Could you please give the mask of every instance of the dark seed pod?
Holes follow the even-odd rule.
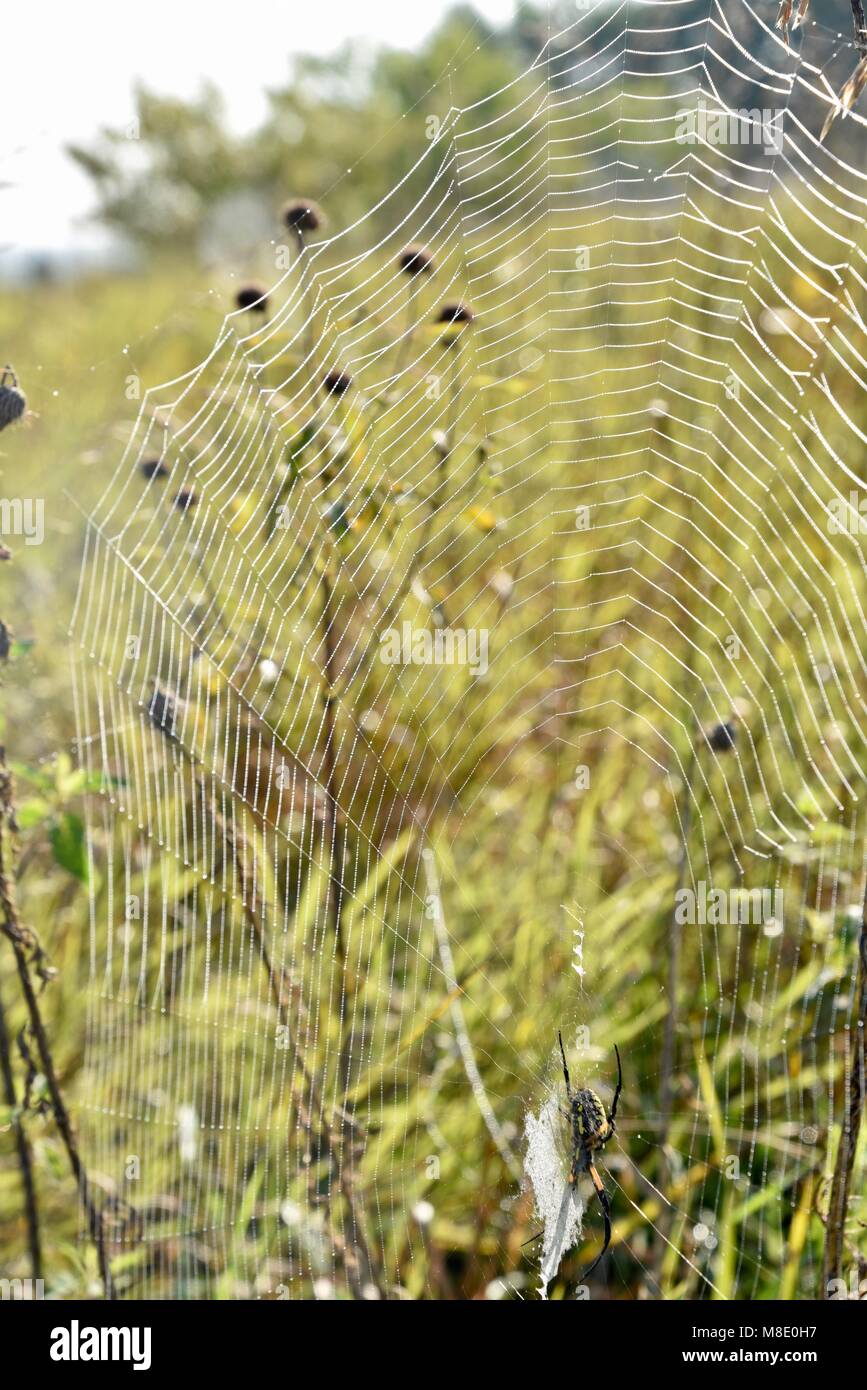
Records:
[[[152,458],[141,462],[140,466],[140,470],[142,474],[146,479],[167,477],[170,471],[169,467],[159,458]]]
[[[324,512],[324,519],[336,537],[341,540],[351,529],[346,506],[341,499],[331,504]]]
[[[191,488],[186,487],[179,490],[174,500],[175,506],[180,510],[185,512],[197,505],[198,501],[197,493]]]
[[[443,305],[434,321],[438,324],[449,325],[466,325],[473,322],[475,315],[469,306],[461,302],[451,302]]]
[[[736,742],[736,728],[732,722],[725,722],[717,725],[705,733],[705,737],[711,749],[717,752],[728,752],[734,749]]]
[[[398,259],[398,264],[401,271],[411,277],[426,274],[432,274],[436,268],[433,256],[428,248],[419,244],[409,244],[401,252]]]
[[[318,205],[310,200],[294,198],[285,203],[282,213],[282,219],[285,225],[295,231],[300,233],[316,231],[325,225],[325,217]]]
[[[155,680],[153,691],[147,705],[147,714],[153,724],[169,738],[175,738],[175,727],[179,705],[177,698],[172,692],[162,687]]]
[[[253,283],[242,285],[237,291],[235,297],[235,302],[238,309],[250,311],[257,313],[265,314],[268,309],[268,301],[266,289],[260,285]]]
[[[333,369],[323,378],[323,387],[330,395],[341,397],[349,390],[352,384],[352,379],[349,374],[338,369]]]
[[[0,375],[0,431],[20,419],[26,408],[26,398],[18,387],[17,378],[11,368],[7,366]]]

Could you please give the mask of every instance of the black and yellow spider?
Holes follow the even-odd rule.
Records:
[[[572,1144],[568,1179],[569,1185],[575,1185],[580,1175],[586,1172],[591,1180],[602,1210],[604,1222],[604,1242],[601,1250],[584,1274],[586,1280],[604,1255],[610,1243],[611,1235],[610,1206],[606,1191],[594,1163],[594,1155],[603,1149],[616,1132],[616,1111],[622,1088],[622,1067],[618,1047],[614,1046],[618,1067],[618,1080],[609,1112],[596,1092],[588,1088],[572,1091],[561,1032],[558,1036],[569,1108],[565,1113],[570,1120]]]

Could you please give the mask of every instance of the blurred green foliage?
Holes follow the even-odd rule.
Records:
[[[469,4],[454,7],[417,51],[365,50],[348,43],[327,57],[294,56],[287,84],[268,93],[270,111],[262,127],[241,137],[228,130],[219,91],[207,86],[197,100],[187,102],[138,88],[135,120],[128,129],[105,129],[95,141],[74,146],[70,152],[93,180],[97,195],[96,217],[141,251],[243,258],[273,234],[275,214],[286,197],[300,194],[324,205],[338,201],[342,228],[366,219],[359,248],[406,216],[422,197],[429,172],[414,168],[419,153],[452,108],[465,109],[484,99],[488,120],[516,107],[533,88],[545,44],[554,56],[571,51],[574,0],[558,0],[549,7],[517,2],[513,21],[500,27],[490,25]],[[824,27],[805,30],[811,58],[829,64],[825,75],[835,87],[848,77],[855,59],[847,46],[831,38],[852,24],[846,0],[814,0],[809,17]],[[746,9],[728,15],[729,30],[773,70],[781,59],[771,31],[755,32]],[[726,98],[733,108],[765,107],[771,98],[735,67],[729,71]],[[703,0],[690,0],[677,6],[677,23],[686,35],[706,23]],[[857,163],[860,134],[850,123],[838,122],[833,141],[843,157]],[[256,48],[267,36],[239,36],[239,62],[255,65]],[[703,81],[699,67],[685,68],[681,81],[694,88]],[[567,61],[559,78],[556,64],[541,63],[553,81],[569,81]],[[803,90],[795,89],[785,103],[802,116]],[[587,33],[600,26],[611,4],[602,0]],[[610,35],[602,29],[600,61],[611,62]],[[604,143],[597,158],[604,169]]]
[[[405,180],[387,212],[388,225],[409,211],[425,189],[428,171],[410,172],[413,161],[451,106],[467,105],[502,89],[502,110],[516,99],[515,84],[526,59],[516,33],[497,33],[469,8],[456,9],[417,53],[385,49],[371,54],[347,45],[328,58],[301,56],[293,60],[291,79],[284,88],[269,93],[270,113],[262,127],[246,137],[228,133],[219,92],[210,88],[189,104],[138,88],[136,123],[128,130],[106,130],[94,143],[70,151],[94,181],[98,195],[97,218],[148,251],[240,253],[257,245],[287,195],[303,194],[325,205],[339,198],[341,225],[348,226],[369,213],[400,181]],[[239,61],[254,62],[258,38],[251,38],[248,56],[241,37]]]
[[[610,1086],[613,1042],[625,1057],[619,1144],[605,1153],[615,1217],[612,1258],[596,1277],[614,1297],[815,1297],[822,1251],[821,1196],[839,1141],[852,972],[860,813],[846,795],[812,834],[801,820],[836,777],[834,728],[824,723],[810,787],[796,758],[782,757],[771,804],[756,760],[739,780],[709,759],[702,765],[690,850],[728,885],[738,881],[729,825],[772,839],[779,807],[792,831],[774,863],[796,905],[783,934],[688,935],[683,944],[673,1110],[665,1154],[657,1143],[672,896],[679,874],[684,764],[693,745],[695,639],[705,660],[739,616],[727,600],[728,565],[767,593],[764,566],[790,567],[789,541],[840,589],[864,586],[802,508],[799,455],[782,453],[771,497],[760,474],[732,468],[735,429],[759,458],[770,445],[739,408],[701,377],[691,385],[693,410],[708,427],[707,453],[697,457],[690,419],[656,381],[626,403],[614,390],[574,406],[569,391],[588,370],[614,373],[646,359],[623,342],[635,308],[609,297],[605,315],[552,366],[529,348],[538,329],[533,257],[550,251],[549,227],[504,266],[495,238],[476,264],[477,286],[514,314],[514,341],[493,366],[464,358],[465,434],[452,462],[447,563],[401,603],[414,620],[438,602],[491,623],[508,659],[474,690],[456,670],[367,682],[358,703],[375,756],[352,763],[365,807],[381,775],[437,809],[430,828],[459,989],[446,988],[430,922],[417,950],[406,907],[388,896],[397,873],[418,872],[420,843],[371,817],[362,827],[377,849],[344,908],[356,1002],[376,1042],[358,1059],[351,1097],[369,1126],[356,1180],[375,1226],[382,1273],[401,1297],[493,1297],[534,1289],[531,1204],[488,1132],[474,1097],[449,1010],[459,997],[481,1079],[518,1156],[524,1118],[557,1084],[556,1029],[590,1021],[593,1043],[572,1065],[585,1083]],[[193,1021],[201,1036],[218,1040],[209,1062],[231,1123],[206,1131],[199,1178],[211,1240],[185,1227],[199,1189],[177,1162],[177,1117],[155,1083],[165,1051],[163,1014],[138,1007],[105,960],[105,935],[126,884],[101,864],[86,896],[82,793],[110,807],[121,788],[73,769],[75,725],[65,638],[81,563],[85,514],[98,502],[137,423],[141,385],[175,381],[207,358],[243,271],[267,274],[279,203],[293,191],[323,202],[334,228],[349,228],[396,185],[426,141],[428,118],[513,84],[489,109],[504,112],[531,87],[514,81],[538,45],[538,17],[527,11],[499,38],[459,12],[418,53],[301,61],[262,131],[245,141],[227,135],[216,92],[191,105],[139,93],[139,128],[78,152],[100,188],[101,216],[153,256],[136,275],[17,287],[0,296],[0,335],[29,395],[29,418],[0,440],[0,468],[47,499],[47,544],[16,556],[4,579],[3,611],[18,637],[5,678],[2,736],[15,759],[20,813],[19,897],[59,973],[42,995],[70,1103],[87,1135],[94,1181],[109,1199],[137,1200],[121,1169],[142,1114],[153,1142],[148,1240],[120,1239],[116,1270],[131,1290],[178,1297],[266,1297],[333,1267],[322,1225],[298,1223],[306,1188],[299,1135],[261,1089],[240,1098],[232,1080],[248,1063],[246,1023],[221,997],[243,978],[232,962]],[[820,677],[801,660],[808,603],[750,606],[759,697],[742,717],[754,747],[789,739],[824,707]],[[24,1116],[36,1157],[50,1293],[98,1292],[91,1251],[79,1242],[75,1194],[49,1118],[37,1103]],[[361,447],[346,468],[355,509],[324,488],[334,544],[350,547],[395,482],[422,488],[436,443],[425,420],[420,365],[409,382],[417,403],[406,479],[372,471]],[[398,242],[374,247],[369,221],[357,241],[368,257],[351,286],[378,352],[394,353],[394,310],[368,286],[378,275],[387,289]],[[25,1236],[9,1113],[0,1112],[0,1244],[12,1272],[26,1273]],[[609,517],[630,532],[623,564],[574,543],[572,511],[591,475]],[[346,1022],[309,961],[300,972],[321,1027],[307,1050],[331,1081]],[[797,345],[759,325],[751,381],[757,396],[801,364]],[[182,868],[161,883],[179,962],[202,907]],[[697,362],[712,359],[715,323],[700,301],[681,305],[679,346]],[[222,518],[231,552],[245,526],[266,522],[272,492],[252,484]],[[822,270],[807,280],[782,258],[773,265],[789,301],[808,314],[825,305]],[[341,430],[354,445],[382,425],[378,397],[361,391],[346,404]],[[286,441],[287,489],[309,484],[319,468],[304,431]],[[285,315],[268,386],[298,367],[299,308]],[[493,399],[510,466],[492,475],[480,399]],[[313,919],[328,882],[320,859],[293,906],[295,928]],[[382,224],[390,233],[429,185],[427,169],[393,195]],[[455,257],[421,301],[429,323],[444,292],[469,292]],[[622,476],[620,409],[634,410],[637,481]],[[852,379],[827,362],[833,393],[863,426],[863,403]],[[581,664],[599,632],[605,701],[580,684]],[[599,1236],[593,1221],[552,1292],[564,1297]],[[167,507],[134,472],[133,506],[144,528]],[[570,425],[566,443],[539,439],[530,401]],[[719,605],[713,632],[699,634],[688,596],[702,589]],[[15,1030],[23,1021],[9,960],[0,956],[0,987]],[[718,229],[697,217],[688,230],[701,256],[717,245]],[[176,564],[184,542],[145,550],[163,577]],[[311,420],[324,410],[317,380],[300,399]],[[586,978],[576,974],[576,916],[584,932]],[[103,853],[124,839],[107,818],[98,842]],[[129,744],[155,735],[138,707]],[[149,985],[163,967],[154,942],[143,963]],[[132,1075],[138,1114],[117,1111]],[[852,1240],[863,1242],[861,1197],[852,1214]],[[826,400],[812,397],[816,415],[834,432]],[[509,145],[506,169],[519,172],[525,155]],[[431,792],[430,767],[453,774]],[[369,932],[368,912],[396,930]],[[582,763],[594,768],[586,788],[575,780]],[[552,496],[569,516],[552,526]],[[320,587],[306,576],[311,613]],[[251,1142],[239,1161],[233,1134]],[[243,940],[237,902],[228,917]]]

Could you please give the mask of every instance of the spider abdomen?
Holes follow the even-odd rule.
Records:
[[[576,1144],[581,1144],[591,1153],[603,1147],[612,1136],[614,1129],[608,1118],[604,1104],[598,1095],[590,1089],[583,1089],[574,1093],[572,1100],[572,1115],[573,1131]]]

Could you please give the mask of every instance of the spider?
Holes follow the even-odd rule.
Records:
[[[618,1047],[614,1045],[618,1068],[618,1078],[610,1112],[606,1108],[597,1093],[587,1088],[572,1092],[561,1032],[557,1034],[561,1053],[572,1132],[572,1151],[568,1181],[572,1185],[576,1184],[580,1174],[587,1172],[591,1180],[603,1213],[604,1225],[604,1245],[582,1278],[587,1278],[605,1254],[611,1239],[610,1207],[608,1197],[593,1160],[595,1153],[602,1150],[616,1132],[616,1111],[622,1088],[622,1067]]]
[[[604,1242],[601,1250],[584,1274],[583,1279],[587,1279],[604,1255],[610,1243],[611,1234],[610,1205],[606,1191],[594,1163],[594,1155],[603,1149],[616,1132],[616,1111],[622,1088],[622,1068],[620,1054],[616,1044],[614,1046],[618,1067],[618,1078],[610,1112],[607,1111],[601,1099],[595,1091],[585,1088],[573,1092],[561,1033],[557,1031],[569,1109],[563,1112],[570,1122],[572,1143],[568,1181],[571,1187],[576,1184],[580,1175],[586,1172],[591,1180],[602,1210],[604,1222]]]

